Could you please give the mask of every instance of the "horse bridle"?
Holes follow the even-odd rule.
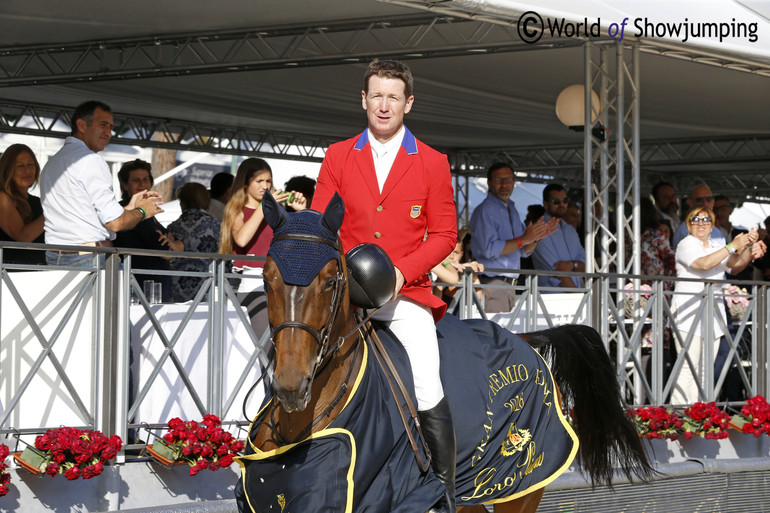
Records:
[[[308,324],[297,320],[291,320],[285,321],[273,328],[271,323],[271,340],[274,345],[278,333],[284,329],[293,328],[301,329],[309,333],[316,341],[320,349],[318,353],[312,374],[315,375],[321,363],[329,356],[333,355],[341,346],[347,337],[340,337],[331,348],[329,342],[331,330],[341,307],[346,283],[346,279],[342,269],[341,259],[344,258],[341,248],[336,240],[332,241],[316,235],[308,234],[283,234],[274,236],[270,244],[282,240],[298,240],[324,244],[330,246],[336,250],[339,256],[339,263],[336,274],[332,300],[330,304],[326,322],[320,332]]]

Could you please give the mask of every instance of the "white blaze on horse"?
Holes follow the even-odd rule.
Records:
[[[342,199],[335,195],[323,214],[309,210],[288,214],[266,193],[262,209],[275,234],[263,273],[275,354],[272,390],[250,427],[246,455],[238,459],[243,473],[235,491],[240,511],[300,513],[332,512],[405,513],[429,511],[441,500],[444,487],[431,471],[425,446],[421,443],[407,355],[386,327],[360,321],[351,304],[351,286],[360,305],[369,308],[388,299],[394,283],[390,261],[378,247],[357,252],[370,262],[346,261],[337,236],[344,214]],[[536,511],[545,486],[568,469],[575,457],[593,485],[610,484],[616,468],[628,478],[649,479],[653,474],[634,426],[626,416],[612,364],[595,329],[583,326],[566,326],[519,336],[483,320],[462,321],[448,315],[437,324],[441,357],[442,382],[452,410],[457,436],[457,504],[465,511],[484,511],[482,504],[494,502],[496,513]],[[574,428],[566,421],[561,408],[573,415]],[[391,367],[399,371],[402,387]],[[365,275],[379,269],[377,276]]]

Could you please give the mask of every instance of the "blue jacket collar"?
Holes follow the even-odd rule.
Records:
[[[405,131],[401,145],[409,155],[415,154],[418,152],[415,137],[406,126]],[[359,136],[354,146],[354,149],[359,150],[363,149],[369,141],[368,136],[368,130],[364,130]]]

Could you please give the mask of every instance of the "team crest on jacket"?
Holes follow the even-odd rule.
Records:
[[[278,502],[281,508],[281,510],[279,511],[283,512],[286,505],[286,500],[284,494],[279,494],[277,497]]]
[[[505,456],[510,456],[517,452],[522,450],[524,447],[532,438],[530,430],[520,430],[516,428],[515,423],[511,423],[506,437],[502,444],[501,453]]]
[[[422,206],[420,205],[415,205],[411,207],[410,217],[417,219],[420,215]]]

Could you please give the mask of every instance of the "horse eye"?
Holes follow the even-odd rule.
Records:
[[[264,289],[265,293],[266,293],[270,291],[270,286],[268,280],[264,280]]]
[[[324,286],[324,290],[330,290],[334,287],[336,280],[333,278],[328,278],[325,283]]]

